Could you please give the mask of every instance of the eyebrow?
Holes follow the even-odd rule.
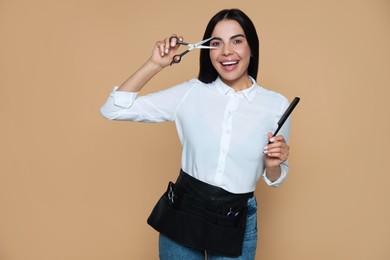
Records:
[[[247,38],[242,34],[239,34],[235,35],[229,38],[232,39],[236,38],[239,37]],[[214,37],[213,40],[221,40],[222,42],[222,38],[218,37]]]

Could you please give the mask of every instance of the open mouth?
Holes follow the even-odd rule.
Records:
[[[232,66],[238,64],[238,61],[228,61],[226,62],[222,62],[220,63],[224,66]]]

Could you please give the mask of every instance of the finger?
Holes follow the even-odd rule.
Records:
[[[164,41],[164,54],[168,54],[169,50],[169,46],[170,48],[169,43],[169,38],[166,38]]]
[[[181,57],[178,55],[177,55],[173,57],[173,62],[175,63],[179,63],[181,61]]]
[[[275,154],[282,154],[283,152],[283,148],[279,147],[274,148],[266,147],[264,150],[264,154],[271,156],[271,155],[275,156]]]
[[[264,149],[264,154],[265,154],[271,157],[279,157],[284,160],[288,158],[289,152],[289,147],[287,146],[280,146],[274,147],[266,146]]]
[[[286,147],[288,145],[284,142],[279,142],[275,140],[273,141],[275,142],[271,142],[267,144],[264,148],[264,150],[270,150],[276,148]]]
[[[158,43],[157,41],[157,46],[159,50],[160,55],[163,57],[164,55],[165,46],[164,42],[159,41]]]
[[[270,143],[273,135],[272,132],[268,132],[268,140]]]
[[[274,158],[278,158],[280,159],[283,160],[281,159],[282,155],[281,153],[269,153],[267,154],[266,155],[266,156]]]
[[[169,39],[170,39],[170,47],[175,47],[177,43],[177,39],[178,39],[176,35],[177,34],[173,34]]]
[[[282,135],[278,135],[276,136],[275,136],[271,138],[271,142],[286,142],[284,136]]]
[[[274,142],[276,143],[272,143],[268,145],[268,149],[279,148],[281,148],[288,151],[289,150],[289,146],[286,143],[282,142]]]
[[[288,160],[288,155],[286,155],[282,153],[269,153],[265,155],[267,159],[268,158],[269,158],[273,160],[277,160],[281,163],[287,160]]]

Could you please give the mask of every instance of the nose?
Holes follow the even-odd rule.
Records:
[[[233,54],[233,50],[231,45],[229,44],[225,44],[223,47],[222,53],[224,56],[228,56]]]

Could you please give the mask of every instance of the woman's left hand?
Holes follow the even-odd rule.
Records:
[[[270,131],[268,134],[268,139],[271,143],[264,147],[264,152],[265,156],[264,158],[265,162],[265,166],[268,168],[272,168],[278,166],[282,163],[288,159],[290,147],[287,144],[283,136],[282,135],[278,135],[274,137],[272,137],[272,133]]]

